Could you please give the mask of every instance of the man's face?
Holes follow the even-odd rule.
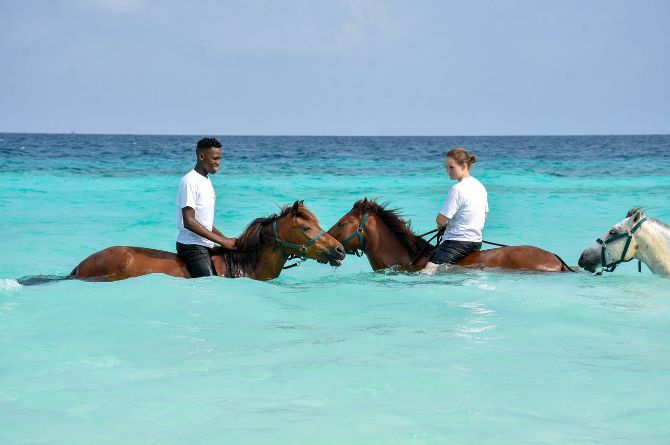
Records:
[[[199,155],[199,159],[201,164],[206,171],[210,174],[215,174],[218,170],[221,162],[222,154],[221,148],[211,148],[200,151]]]

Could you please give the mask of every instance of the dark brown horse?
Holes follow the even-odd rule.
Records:
[[[403,270],[412,271],[423,269],[426,265],[435,246],[427,243],[424,239],[413,233],[408,222],[401,217],[396,210],[389,210],[375,201],[366,198],[355,203],[352,209],[328,230],[329,234],[342,243],[347,253],[364,252],[374,271],[395,266]],[[506,246],[473,253],[460,260],[457,264],[464,267],[491,268],[548,272],[560,272],[569,270],[555,254],[532,246]]]
[[[282,208],[280,214],[254,220],[238,238],[236,251],[217,249],[211,254],[217,275],[224,277],[246,277],[259,280],[268,280],[278,277],[289,258],[312,259],[338,267],[344,258],[344,249],[340,243],[322,230],[316,217],[304,206],[302,201],[297,201],[293,205]],[[137,247],[114,246],[95,253],[83,260],[70,274],[70,278],[94,281],[116,281],[153,273],[161,273],[177,277],[191,278],[186,265],[175,253],[153,249]]]

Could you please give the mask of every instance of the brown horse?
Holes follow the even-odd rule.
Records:
[[[403,270],[416,271],[425,267],[435,246],[427,243],[424,239],[413,233],[408,222],[403,219],[396,210],[389,210],[375,201],[366,198],[356,202],[351,210],[329,229],[328,233],[341,242],[348,253],[364,252],[374,271],[395,266]],[[464,267],[491,268],[548,272],[560,272],[570,270],[555,254],[532,246],[506,246],[473,253],[460,260],[457,264]]]
[[[212,258],[217,275],[231,278],[246,277],[258,280],[267,280],[275,278],[279,275],[288,259],[296,257],[304,260],[309,258],[338,267],[344,258],[344,249],[340,243],[322,230],[315,215],[305,207],[302,201],[296,201],[293,205],[283,207],[279,215],[272,215],[266,218],[259,218],[251,222],[237,241],[238,250],[233,251],[220,248],[213,251]],[[175,253],[153,249],[137,247],[114,246],[95,253],[83,260],[70,274],[70,278],[94,281],[116,281],[153,273],[161,273],[177,277],[191,278],[186,265]]]

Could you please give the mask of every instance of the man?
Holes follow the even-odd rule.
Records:
[[[214,269],[211,258],[211,249],[217,244],[229,249],[235,249],[236,238],[227,238],[213,225],[214,219],[216,196],[209,175],[217,173],[222,157],[221,144],[216,138],[204,138],[197,142],[195,167],[180,180],[176,201],[177,207],[177,224],[179,231],[176,244],[177,253],[180,258],[186,262],[192,278],[214,275]]]

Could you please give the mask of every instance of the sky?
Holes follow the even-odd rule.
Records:
[[[670,0],[457,0],[21,0],[0,0],[0,132],[259,135],[511,135],[670,134]]]

